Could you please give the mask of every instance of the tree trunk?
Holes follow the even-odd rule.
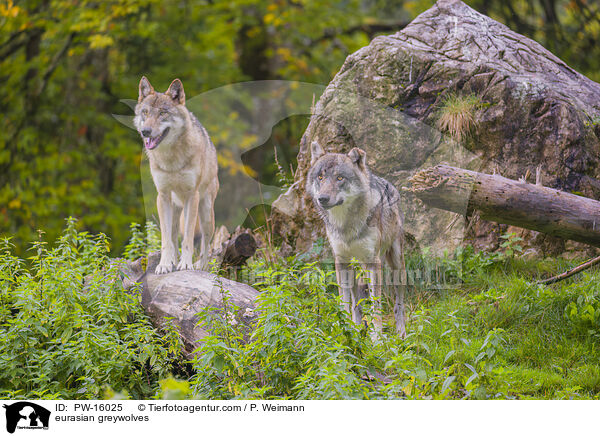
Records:
[[[256,242],[252,235],[248,233],[243,233],[236,235],[229,240],[225,249],[224,256],[221,264],[222,267],[239,266],[244,264],[248,258],[252,256],[255,253],[257,246]]]
[[[439,165],[418,171],[410,180],[412,187],[404,189],[413,193],[427,205],[469,216],[477,209],[482,219],[516,226],[541,232],[562,238],[576,241],[600,247],[600,202],[595,200],[550,188],[510,179],[497,175],[490,175],[444,165]]]
[[[213,239],[211,250],[211,256],[217,259],[217,263],[223,268],[238,267],[245,264],[246,260],[254,255],[258,246],[257,242],[250,230],[239,227],[230,235],[225,227],[221,226],[217,231]]]

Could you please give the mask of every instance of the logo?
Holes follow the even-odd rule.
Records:
[[[31,402],[22,401],[7,405],[2,405],[6,410],[6,428],[9,433],[14,433],[16,429],[48,429],[51,412],[43,407]]]

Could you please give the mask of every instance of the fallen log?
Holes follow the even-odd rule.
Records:
[[[412,186],[403,189],[413,193],[421,200],[430,206],[468,216],[477,211],[482,219],[511,225],[541,232],[565,239],[572,240],[600,247],[600,201],[580,196],[535,184],[510,179],[497,175],[491,175],[449,166],[444,164],[418,171],[409,181]]]
[[[245,264],[246,260],[254,255],[258,246],[256,239],[249,229],[245,229],[238,227],[230,236],[225,227],[221,226],[218,230],[214,238],[212,246],[212,255],[217,261],[221,268],[226,269],[232,267],[238,267]]]
[[[240,266],[244,264],[248,258],[249,258],[255,254],[257,247],[257,243],[253,236],[249,233],[244,232],[237,235],[234,234],[227,242],[223,251],[223,258],[221,262],[221,267],[223,268]]]

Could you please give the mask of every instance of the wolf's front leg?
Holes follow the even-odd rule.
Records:
[[[184,231],[182,245],[182,252],[180,261],[177,267],[178,270],[190,270],[194,269],[193,265],[194,235],[195,226],[197,221],[198,207],[200,196],[199,192],[197,191],[189,195],[184,204],[183,212],[184,220]]]
[[[160,261],[155,270],[155,274],[165,274],[172,271],[177,259],[176,250],[172,237],[172,228],[174,224],[173,207],[171,193],[163,193],[159,192],[157,199],[157,206],[159,217],[161,233],[161,256]]]
[[[383,279],[382,274],[382,264],[380,259],[376,258],[371,263],[364,265],[369,279],[369,293],[374,313],[374,330],[377,334],[382,332],[382,322],[381,293]]]
[[[335,264],[336,272],[336,276],[339,288],[339,293],[345,310],[351,315],[354,322],[356,322],[354,311],[352,307],[352,291],[354,284],[354,276],[355,274],[354,269],[348,262],[336,256]]]
[[[201,239],[200,254],[200,258],[197,264],[198,269],[204,270],[208,264],[210,253],[210,243],[214,233],[215,224],[214,221],[214,200],[212,196],[208,195],[205,198],[201,199],[199,206],[199,228]]]
[[[357,324],[364,323],[362,307],[361,301],[369,297],[368,287],[364,280],[360,279],[357,279],[354,284],[352,291],[353,320]]]

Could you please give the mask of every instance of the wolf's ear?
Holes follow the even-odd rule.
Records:
[[[311,144],[311,165],[315,163],[321,156],[325,154],[325,152],[318,142],[314,141]]]
[[[366,168],[366,155],[365,151],[359,148],[355,147],[351,149],[348,155],[352,162],[356,164],[363,169]]]
[[[155,93],[154,89],[147,78],[143,75],[139,83],[139,92],[138,103],[140,102],[149,95]]]
[[[185,95],[183,85],[180,79],[175,79],[170,85],[168,89],[165,94],[169,96],[176,102],[179,104],[185,104]]]

